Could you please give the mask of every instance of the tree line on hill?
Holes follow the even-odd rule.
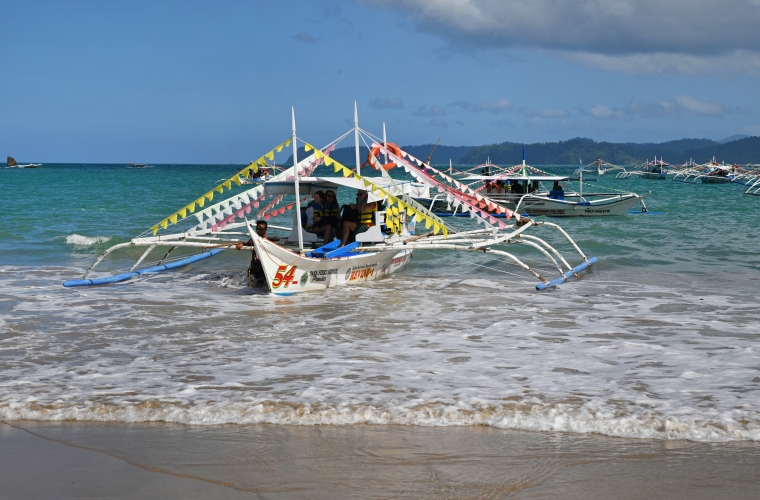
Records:
[[[565,141],[528,144],[509,142],[472,147],[468,146],[437,146],[430,162],[435,165],[448,165],[450,159],[455,164],[478,165],[490,158],[492,163],[505,166],[521,163],[524,146],[528,163],[535,165],[572,165],[580,163],[588,164],[599,158],[614,164],[637,164],[658,157],[672,164],[681,164],[691,160],[700,163],[709,162],[713,157],[720,162],[744,164],[751,163],[760,164],[760,137],[754,136],[720,142],[708,139],[682,139],[659,143],[623,143],[599,142],[585,138],[576,138]],[[335,149],[331,156],[344,165],[355,166],[355,151],[353,147]],[[425,161],[433,148],[433,143],[414,146],[402,146],[402,149]],[[361,162],[366,161],[368,151],[366,147],[361,147],[360,154]],[[299,153],[299,158],[305,158],[303,148]],[[292,165],[292,155],[287,163]]]

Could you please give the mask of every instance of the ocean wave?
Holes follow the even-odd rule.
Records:
[[[214,404],[198,406],[149,400],[140,403],[125,405],[100,404],[88,406],[60,404],[45,405],[13,403],[0,406],[0,420],[85,421],[108,422],[164,422],[190,425],[259,424],[300,425],[304,426],[325,425],[341,426],[362,424],[454,427],[469,426],[487,426],[497,428],[542,432],[591,433],[614,437],[672,440],[687,440],[701,442],[760,441],[760,421],[737,421],[729,420],[713,421],[689,420],[653,415],[622,415],[617,412],[594,411],[563,404],[530,405],[518,404],[473,407],[463,404],[443,404],[435,402],[416,406],[412,408],[386,407],[347,403],[333,406],[321,404],[269,401],[251,405],[235,404]]]
[[[67,244],[71,245],[82,246],[90,246],[99,243],[104,243],[110,240],[112,238],[109,236],[99,236],[91,237],[80,235],[75,233],[70,235],[66,236],[65,240]]]

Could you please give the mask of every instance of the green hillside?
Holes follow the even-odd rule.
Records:
[[[714,157],[720,162],[745,164],[750,163],[760,164],[760,137],[753,136],[722,143],[708,139],[683,139],[657,143],[623,143],[599,142],[585,138],[576,138],[565,141],[526,144],[509,142],[472,147],[468,146],[452,146],[438,145],[431,160],[434,165],[447,165],[450,159],[456,164],[466,164],[475,165],[485,162],[489,157],[494,164],[507,165],[516,164],[521,161],[523,146],[525,146],[528,163],[535,165],[572,165],[581,162],[587,164],[599,158],[614,164],[637,164],[658,157],[672,164],[681,164],[691,159],[699,163],[710,161]],[[331,156],[343,164],[353,166],[355,162],[355,151],[353,147],[338,148]],[[433,147],[433,143],[413,146],[401,146],[404,150],[421,159],[426,159]],[[360,156],[363,163],[366,159],[368,149],[362,146]],[[306,153],[301,149],[299,153],[300,159]],[[292,156],[287,163],[292,164]]]
[[[657,157],[673,164],[681,164],[691,159],[702,164],[714,158],[729,163],[760,163],[760,137],[748,137],[722,144],[708,139],[684,139],[660,143],[622,143],[598,142],[584,138],[577,138],[559,142],[526,144],[527,159],[529,163],[538,165],[590,163],[598,157],[615,164],[633,164]],[[462,164],[480,164],[490,157],[492,163],[508,165],[521,162],[523,144],[506,142],[504,143],[474,147],[461,157]]]

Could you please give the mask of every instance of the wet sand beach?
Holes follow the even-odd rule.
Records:
[[[228,425],[214,426],[190,426],[160,423],[84,423],[17,421],[0,423],[0,481],[3,498],[203,498],[216,499],[257,498],[561,498],[595,499],[610,498],[735,499],[756,498],[760,487],[760,444],[753,442],[704,443],[504,430],[485,427],[341,426]]]

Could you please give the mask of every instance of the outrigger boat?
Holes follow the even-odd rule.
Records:
[[[749,185],[749,187],[745,192],[745,194],[755,195],[760,196],[760,175],[758,176],[757,176],[753,183]]]
[[[543,183],[565,182],[569,176],[553,175],[526,164],[524,150],[522,163],[495,175],[470,175],[460,180],[465,181],[473,181],[471,185],[480,184],[476,191],[483,193],[491,200],[510,211],[535,216],[545,215],[554,217],[623,215],[637,204],[641,204],[642,212],[647,212],[643,199],[651,192],[641,195],[631,192],[583,192],[583,169],[580,173],[579,192],[573,191],[566,185],[568,191],[556,197]],[[457,215],[456,207],[446,213],[446,205],[442,202],[441,196],[418,200],[440,216]],[[464,185],[457,180],[457,186]],[[424,166],[429,169],[429,165]]]
[[[570,176],[570,180],[575,181],[580,181],[581,173],[582,172],[586,173],[585,180],[587,181],[598,181],[598,177],[593,177],[589,178],[588,175],[595,173],[597,176],[604,175],[609,172],[625,172],[625,168],[621,166],[615,165],[603,160],[599,157],[597,160],[585,166],[581,164],[579,168]]]
[[[661,159],[658,161],[656,157],[652,162],[646,162],[643,166],[640,176],[641,179],[660,180],[665,180],[667,177],[667,171],[670,166],[670,164]]]
[[[115,245],[103,252],[81,278],[64,282],[65,287],[89,286],[121,282],[140,276],[173,269],[214,256],[227,249],[239,247],[241,238],[250,238],[252,245],[241,248],[254,252],[264,271],[266,285],[272,294],[285,295],[372,280],[388,276],[407,267],[414,249],[470,251],[504,257],[538,279],[538,290],[557,286],[595,263],[596,257],[587,257],[567,233],[556,224],[536,221],[519,215],[465,186],[458,188],[446,185],[447,176],[396,147],[391,149],[384,136],[382,141],[359,128],[356,106],[354,112],[354,128],[322,149],[301,141],[309,156],[299,162],[294,111],[291,137],[242,170],[130,241]],[[312,194],[319,189],[366,189],[371,201],[376,201],[383,207],[374,212],[375,224],[365,232],[356,235],[354,242],[341,247],[339,241],[318,243],[315,236],[302,228],[299,208],[304,194]],[[458,230],[445,224],[440,218],[413,200],[413,195],[419,194],[420,184],[426,189],[438,189],[452,203],[466,211],[484,227],[467,230]],[[383,174],[379,177],[363,177],[359,160],[359,135],[372,141],[372,146],[416,179],[416,183],[398,182],[376,161],[371,165]],[[138,247],[146,250],[128,271],[114,276],[87,278],[93,270],[106,256],[119,249]],[[289,145],[293,148],[293,166],[252,188],[239,190],[241,179],[262,166]],[[253,230],[251,216],[253,209],[260,209],[256,217],[266,219],[294,210],[292,228],[270,225],[269,229],[290,231],[281,243],[259,237]],[[508,245],[522,245],[538,251],[556,271],[555,277],[545,277],[507,249]],[[530,232],[542,227],[555,232],[580,254],[581,262],[573,267],[552,245]],[[353,132],[355,139],[357,166],[354,172],[329,156],[331,148]],[[155,248],[169,247],[161,261],[139,267]],[[334,168],[337,177],[311,176],[320,164]],[[168,256],[178,247],[201,253],[172,260]],[[228,190],[230,196],[209,206],[204,205]],[[284,206],[278,206],[291,195],[296,199]],[[169,231],[170,226],[179,227],[174,233]],[[307,250],[304,243],[315,247]],[[270,197],[272,201],[260,207]]]
[[[661,159],[657,160],[656,156],[655,159],[651,162],[647,160],[639,169],[629,171],[624,169],[615,176],[619,179],[624,179],[637,176],[641,179],[656,180],[664,180],[667,178],[668,170],[671,166],[670,164]]]
[[[570,175],[568,179],[572,181],[583,182],[581,181],[590,182],[598,182],[598,171],[594,170],[587,170],[584,165],[580,162],[579,168],[575,170],[571,176]]]
[[[757,173],[749,169],[744,169],[738,165],[731,165],[719,164],[713,157],[712,161],[705,164],[695,164],[691,161],[689,166],[683,169],[676,174],[673,180],[688,183],[721,184],[727,184],[733,182],[748,185],[753,182]]]
[[[33,164],[35,163],[27,164],[23,164],[19,165],[16,160],[12,157],[8,156],[7,159],[7,168],[37,168],[42,165],[40,164]]]

